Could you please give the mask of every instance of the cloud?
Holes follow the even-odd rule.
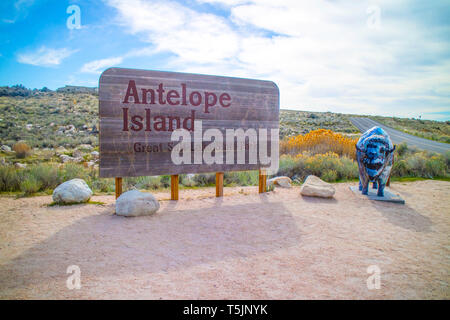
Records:
[[[142,40],[154,44],[159,52],[170,52],[175,55],[196,63],[218,63],[236,54],[238,47],[238,38],[225,19],[216,15],[207,13],[200,13],[175,2],[165,1],[146,2],[138,0],[108,0],[107,3],[117,9],[119,15],[117,22],[127,28],[130,33],[142,35]]]
[[[411,116],[412,112],[419,113],[423,110],[448,108],[450,81],[450,44],[447,36],[450,28],[445,17],[448,12],[444,2],[429,3],[404,0],[396,2],[378,0],[375,4],[368,1],[353,1],[247,0],[197,0],[198,5],[190,8],[177,2],[164,1],[118,0],[105,0],[107,4],[118,10],[115,22],[125,27],[126,32],[136,35],[144,42],[152,43],[156,52],[163,51],[173,55],[165,67],[179,71],[257,78],[274,80],[280,87],[282,107],[324,111]],[[220,10],[210,10],[216,6]],[[419,12],[427,12],[425,17]]]
[[[80,71],[83,72],[88,73],[99,74],[104,70],[109,67],[119,64],[123,61],[123,57],[111,57],[113,58],[109,58],[92,61],[87,63],[83,65]]]
[[[54,66],[58,65],[66,58],[79,50],[71,50],[67,48],[56,49],[48,48],[44,46],[34,52],[24,53],[18,55],[17,61],[24,64],[28,64],[36,66]]]

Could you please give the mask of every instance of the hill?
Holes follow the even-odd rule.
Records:
[[[0,142],[10,146],[20,140],[25,140],[31,147],[46,148],[55,148],[61,146],[68,148],[74,148],[80,144],[98,145],[98,97],[96,93],[82,90],[74,93],[69,90],[52,91],[45,88],[30,90],[20,86],[13,87],[2,87],[0,91]],[[303,134],[319,128],[328,129],[347,135],[358,135],[359,131],[348,118],[359,115],[354,115],[326,112],[317,112],[286,110],[280,110],[280,138]],[[439,141],[450,143],[450,121],[442,122],[427,120],[398,118],[375,116],[368,117],[402,131],[422,137]]]

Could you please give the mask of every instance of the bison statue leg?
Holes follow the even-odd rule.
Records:
[[[377,196],[381,197],[385,197],[384,196],[385,183],[382,183],[380,180],[379,184],[378,193],[377,191]]]
[[[369,182],[369,178],[366,174],[365,176],[360,177],[360,179],[362,183],[362,193],[363,195],[367,195],[368,193],[369,184],[370,180]]]

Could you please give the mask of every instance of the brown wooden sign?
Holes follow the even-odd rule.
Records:
[[[99,83],[100,148],[100,177],[116,177],[249,170],[271,167],[278,166],[279,91],[275,83],[268,81],[182,73],[115,68],[110,68],[102,73]]]

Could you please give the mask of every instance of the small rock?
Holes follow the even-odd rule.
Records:
[[[14,166],[17,168],[21,169],[26,168],[26,164],[19,163],[15,163]]]
[[[97,151],[92,151],[91,154],[91,156],[95,159],[99,158],[99,152]]]
[[[305,196],[310,196],[328,198],[333,197],[335,190],[334,186],[328,183],[313,175],[307,177],[300,190],[300,193]]]
[[[31,130],[33,128],[33,124],[27,124],[26,127],[27,130]]]
[[[285,188],[290,188],[291,186],[292,181],[289,177],[283,176],[279,176],[281,177],[275,177],[267,180],[267,186],[270,187],[273,183],[273,185],[278,186]]]
[[[83,156],[83,153],[79,150],[77,149],[73,151],[72,156],[75,158],[79,158]]]
[[[67,149],[63,147],[59,147],[55,149],[55,154],[58,156],[60,156],[63,155],[66,151],[67,153]]]
[[[0,151],[11,152],[11,148],[7,145],[2,145],[0,149],[2,150]]]
[[[63,203],[67,204],[72,203],[79,203],[86,202],[89,200],[93,193],[89,187],[84,180],[80,179],[72,179],[61,184],[53,190],[53,201],[56,203]]]
[[[93,148],[94,147],[88,144],[82,144],[80,145],[79,145],[77,149],[82,150],[92,150]]]
[[[78,163],[83,162],[84,159],[80,157],[77,158],[73,157],[64,154],[59,156],[61,157],[60,158],[63,163],[67,163],[70,162]]]
[[[130,190],[120,195],[120,196],[116,201],[116,214],[124,216],[136,216],[149,215],[155,213],[160,207],[159,203],[154,196],[150,193],[145,192],[141,192],[137,190]]]
[[[86,166],[89,167],[87,168],[94,167],[95,163],[94,161],[88,161],[90,162],[86,162]]]

